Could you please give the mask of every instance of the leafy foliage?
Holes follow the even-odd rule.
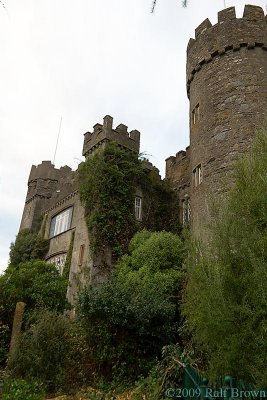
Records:
[[[265,364],[267,355],[267,248],[267,133],[262,131],[258,136],[251,154],[246,157],[238,163],[236,174],[236,184],[230,192],[228,201],[221,213],[221,217],[214,224],[211,230],[211,242],[209,246],[198,242],[193,244],[190,254],[188,271],[189,276],[184,309],[197,348],[206,354],[208,362],[207,367],[211,376],[231,375],[259,385],[267,383],[267,377]]]
[[[176,229],[177,225],[175,218],[170,217],[173,213],[174,194],[160,178],[153,171],[148,171],[145,167],[145,162],[139,159],[137,153],[121,149],[114,143],[108,143],[103,150],[88,158],[79,168],[80,196],[86,208],[88,229],[92,251],[100,251],[108,247],[112,249],[114,259],[126,252],[130,240],[136,231],[144,226],[151,230]],[[134,199],[136,187],[141,187],[144,194],[143,211],[144,217],[142,223],[136,221],[134,213]]]
[[[12,375],[24,378],[28,381],[39,381],[43,383],[46,390],[51,391],[62,389],[68,390],[79,387],[85,383],[91,373],[91,368],[89,350],[85,342],[83,333],[79,325],[65,316],[56,314],[56,312],[43,310],[33,315],[32,323],[21,338],[18,352],[9,367],[12,371]]]
[[[10,247],[10,258],[9,265],[15,267],[21,262],[34,261],[38,259],[43,259],[48,249],[49,241],[44,239],[36,234],[31,232],[27,228],[19,232],[16,238],[15,243],[12,243]]]
[[[162,359],[156,363],[146,378],[142,378],[136,383],[136,387],[133,391],[132,396],[132,400],[143,400],[144,398],[148,400],[161,399],[166,399],[170,397],[170,395],[166,396],[166,390],[170,388],[176,389],[177,388],[181,388],[183,384],[183,369],[181,359],[181,350],[179,346],[174,344],[172,345],[164,346],[162,350]]]
[[[16,379],[14,380],[7,380],[4,386],[4,390],[1,399],[4,400],[44,400],[44,391],[41,385],[37,382],[28,382],[22,379]]]
[[[36,308],[44,308],[61,312],[70,307],[66,299],[66,293],[68,282],[65,278],[60,276],[55,266],[51,264],[47,264],[42,261],[37,261],[33,262],[20,263],[16,268],[9,267],[4,274],[0,276],[0,362],[4,361],[7,356],[15,308],[18,301],[22,301],[26,303],[25,322],[29,317]]]
[[[182,277],[181,267],[182,263],[182,247],[180,238],[176,235],[164,232],[151,234],[149,238],[142,244],[136,245],[142,235],[148,236],[148,233],[141,232],[132,240],[130,248],[135,248],[132,254],[122,258],[108,282],[97,288],[88,287],[81,293],[79,301],[79,314],[85,327],[89,343],[92,347],[95,360],[100,367],[100,371],[106,378],[127,377],[134,379],[140,374],[148,371],[155,360],[160,354],[162,346],[177,339],[179,320],[178,300]],[[148,249],[153,247],[153,241],[159,245],[165,257],[161,259],[161,263],[153,264],[153,254]],[[149,261],[144,266],[142,257],[137,257],[138,253],[142,253],[146,249]],[[169,246],[178,247],[178,251],[169,251]]]
[[[91,246],[95,250],[100,250],[110,245],[116,255],[127,249],[129,239],[134,233],[136,229],[136,223],[133,212],[134,196],[134,184],[138,175],[142,175],[143,171],[138,160],[136,152],[128,152],[111,143],[106,146],[104,150],[87,159],[79,168],[80,194],[81,198],[85,205],[87,210],[87,220]]]
[[[45,308],[62,312],[68,305],[66,298],[67,280],[61,276],[53,264],[48,264],[42,261],[37,261],[22,263],[16,268],[8,268],[3,275],[0,276],[0,291],[1,319],[11,326],[13,319],[13,315],[17,301],[24,301],[27,305],[27,312],[33,311],[36,308]]]
[[[156,272],[161,270],[176,269],[180,269],[182,266],[184,258],[184,245],[179,237],[169,232],[151,232],[144,230],[135,235],[131,242],[129,247],[132,252],[130,256],[125,256],[122,261],[125,262],[133,269],[139,269],[140,267],[144,267],[151,271]]]
[[[6,360],[8,352],[11,333],[10,327],[6,324],[0,320],[0,365]],[[2,310],[2,305],[1,308]],[[0,312],[1,314],[1,309]]]

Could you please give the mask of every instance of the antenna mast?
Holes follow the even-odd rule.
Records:
[[[53,161],[53,164],[55,164],[55,160],[58,146],[59,138],[61,129],[62,121],[62,116],[61,116],[59,128],[58,132],[56,145],[55,150]]]

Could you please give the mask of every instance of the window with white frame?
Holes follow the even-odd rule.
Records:
[[[201,164],[199,164],[193,171],[193,182],[195,187],[196,187],[200,184],[201,184],[203,179],[202,168]]]
[[[60,274],[61,275],[62,275],[64,267],[66,260],[66,253],[62,254],[61,254],[51,257],[47,262],[51,264],[55,264],[56,267]]]
[[[142,198],[137,196],[135,198],[135,216],[137,220],[141,220],[142,214]]]
[[[51,238],[70,229],[71,225],[71,221],[72,217],[73,207],[69,207],[55,216],[51,219],[50,232],[50,238]]]

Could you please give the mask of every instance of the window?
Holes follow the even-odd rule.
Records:
[[[198,103],[192,111],[192,124],[195,125],[199,120],[200,118],[199,105]]]
[[[191,211],[190,198],[187,196],[185,196],[185,198],[182,202],[182,221],[183,225],[186,225],[190,223],[191,217]]]
[[[202,168],[201,164],[197,166],[193,171],[193,182],[195,187],[196,187],[200,184],[202,183],[203,177],[202,172]]]
[[[57,235],[70,229],[73,209],[73,207],[69,207],[60,213],[55,216],[51,219],[50,232],[50,238],[51,238]]]
[[[81,266],[83,261],[84,253],[85,246],[84,244],[80,246],[79,257],[78,261],[78,265]]]
[[[135,197],[135,216],[137,220],[141,220],[142,208],[142,201],[141,197]]]
[[[61,275],[62,275],[64,267],[66,260],[66,253],[58,255],[57,255],[50,258],[47,262],[51,264],[55,264],[56,267],[60,274]]]

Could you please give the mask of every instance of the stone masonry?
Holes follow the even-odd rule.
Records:
[[[243,18],[237,19],[234,6],[218,12],[218,23],[213,26],[207,18],[195,29],[195,39],[189,39],[187,51],[187,91],[190,104],[190,148],[185,152],[178,152],[176,157],[171,157],[166,160],[166,176],[177,190],[182,204],[185,194],[190,198],[191,226],[194,232],[203,232],[206,223],[210,220],[212,202],[220,200],[222,194],[232,185],[234,178],[234,165],[239,158],[250,149],[256,130],[263,123],[267,107],[267,20],[262,9],[256,6],[246,5],[243,14]]]

